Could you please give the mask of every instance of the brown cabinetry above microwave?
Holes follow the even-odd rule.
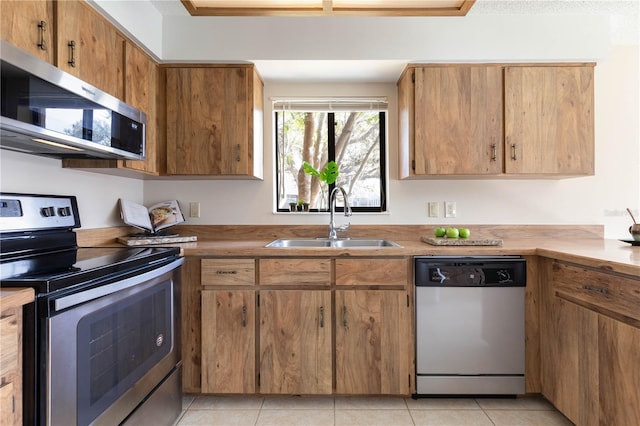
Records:
[[[593,64],[473,64],[475,65],[409,65],[398,82],[400,161],[400,178],[408,178],[455,176],[559,176],[593,175],[594,171],[594,107]]]
[[[0,29],[2,39],[27,52],[51,64],[55,64],[54,51],[55,53],[54,38],[55,24],[54,1],[0,1],[1,24]]]

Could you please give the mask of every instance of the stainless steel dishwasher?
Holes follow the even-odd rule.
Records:
[[[526,261],[518,256],[501,256],[447,257],[421,256],[414,259],[416,310],[416,396],[425,395],[515,395],[525,393],[525,331],[524,326],[526,271]]]

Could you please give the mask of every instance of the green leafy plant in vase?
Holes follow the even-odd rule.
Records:
[[[335,182],[339,175],[339,168],[338,164],[334,161],[329,161],[322,171],[319,171],[310,164],[304,160],[303,165],[304,172],[311,175],[319,178],[320,180],[325,182],[329,185]]]

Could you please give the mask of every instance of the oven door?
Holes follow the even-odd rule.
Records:
[[[51,302],[57,313],[48,318],[47,347],[47,424],[53,425],[120,424],[180,362],[178,314],[179,279],[177,270],[184,259],[179,259],[171,263],[134,277],[56,299]]]

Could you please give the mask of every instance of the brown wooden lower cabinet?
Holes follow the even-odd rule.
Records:
[[[256,393],[255,372],[255,290],[212,290],[204,289],[202,293],[202,319],[201,324],[202,352],[201,369],[202,373],[201,382],[201,392],[206,393]]]
[[[335,291],[336,309],[336,394],[386,394],[405,395],[409,393],[410,383],[410,361],[406,349],[410,348],[409,307],[406,292],[397,290],[339,290]]]
[[[640,296],[637,291],[628,292],[620,289],[630,289],[635,281],[635,289],[640,288],[640,280],[628,277],[545,259],[543,275],[545,279],[541,289],[541,322],[542,392],[561,412],[577,425],[640,425],[640,312],[628,312],[629,301]]]
[[[411,331],[412,308],[410,303],[407,259],[353,259],[348,261],[326,258],[279,258],[275,259],[214,259],[188,260],[183,276],[184,318],[196,322],[196,326],[183,324],[186,381],[182,383],[184,391],[218,394],[262,394],[319,395],[323,394],[410,395],[413,357]],[[358,279],[348,278],[347,270],[364,271]],[[201,306],[188,306],[199,301]]]
[[[269,290],[260,292],[260,392],[266,394],[332,394],[332,373],[333,369],[332,354],[331,292],[327,290]]]

